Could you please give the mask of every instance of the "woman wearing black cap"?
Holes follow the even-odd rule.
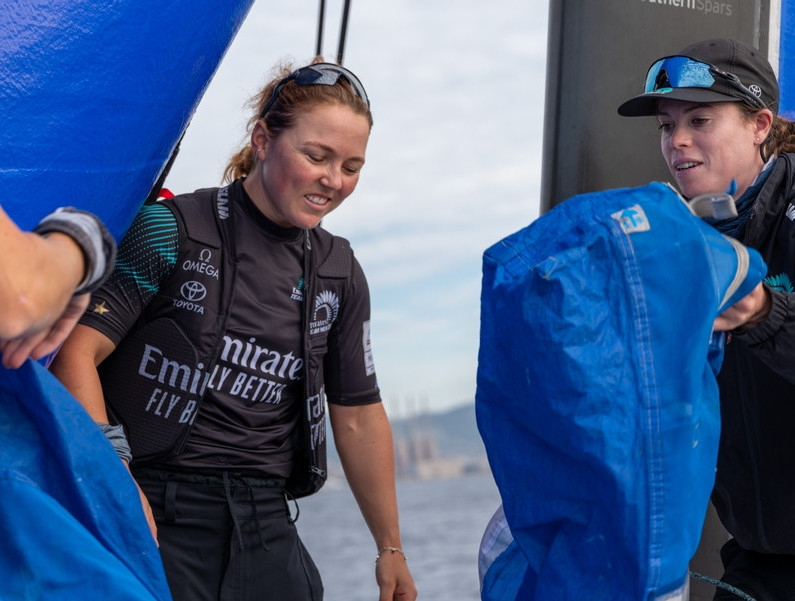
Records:
[[[684,197],[735,190],[738,217],[711,222],[718,230],[760,251],[769,268],[765,282],[715,321],[715,329],[729,331],[723,365],[719,377],[722,429],[715,486],[711,497],[723,523],[733,537],[720,551],[725,570],[722,580],[760,601],[795,599],[795,591],[795,454],[792,431],[795,420],[795,183],[795,127],[794,123],[778,116],[779,85],[770,64],[757,49],[732,39],[714,39],[693,44],[675,55],[656,60],[648,71],[644,93],[623,103],[617,111],[624,116],[656,116],[660,126],[662,154]],[[714,599],[737,599],[733,593],[719,589]]]

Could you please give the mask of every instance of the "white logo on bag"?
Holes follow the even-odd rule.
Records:
[[[631,234],[650,230],[650,224],[645,213],[640,205],[637,204],[614,213],[610,216],[618,222],[625,234]]]

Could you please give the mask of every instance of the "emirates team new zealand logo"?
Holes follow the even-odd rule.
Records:
[[[336,319],[339,311],[339,300],[336,294],[330,291],[324,291],[316,296],[315,301],[313,315],[310,324],[310,334],[315,334],[328,331],[333,323]]]

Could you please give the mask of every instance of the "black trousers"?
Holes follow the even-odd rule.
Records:
[[[257,479],[230,473],[209,476],[142,469],[133,473],[149,501],[157,524],[160,553],[174,601],[321,601],[323,596],[322,582],[318,570],[300,539],[292,519],[284,490],[284,481],[279,479]]]
[[[744,549],[732,538],[721,548],[721,558],[724,568],[724,574],[721,581],[739,590],[757,601],[795,601],[795,555],[774,555],[761,553]],[[717,588],[713,601],[737,601],[744,598],[729,591]]]

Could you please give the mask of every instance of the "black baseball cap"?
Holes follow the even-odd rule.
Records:
[[[730,38],[718,38],[699,42],[688,46],[675,55],[664,57],[654,62],[648,70],[644,93],[625,102],[617,108],[621,116],[649,116],[657,114],[657,102],[663,98],[703,103],[720,102],[742,102],[754,108],[769,108],[775,115],[778,111],[779,89],[776,76],[769,62],[759,50],[748,44]]]

